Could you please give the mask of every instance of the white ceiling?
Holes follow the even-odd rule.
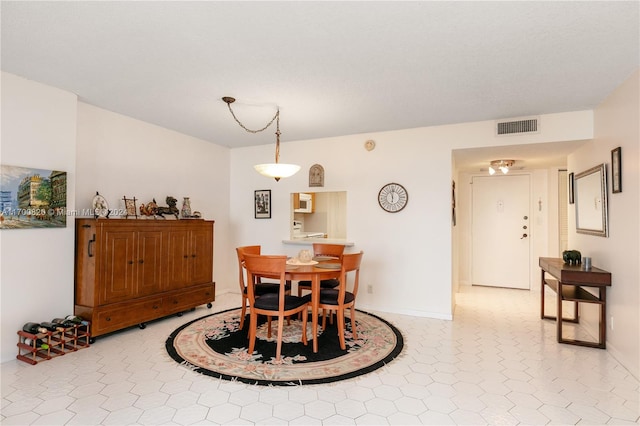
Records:
[[[131,2],[87,1],[69,2],[1,1],[2,70],[75,93],[85,102],[228,147],[236,147],[274,143],[273,129],[259,134],[248,134],[233,121],[221,96],[235,96],[234,110],[247,127],[262,128],[280,106],[282,142],[446,124],[592,109],[639,67],[639,2],[451,2],[311,2],[151,1]],[[457,161],[471,161],[473,149]]]

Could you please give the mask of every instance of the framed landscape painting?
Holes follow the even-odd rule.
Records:
[[[0,229],[54,228],[66,228],[67,178],[67,173],[63,171],[29,168],[6,165],[0,165]]]

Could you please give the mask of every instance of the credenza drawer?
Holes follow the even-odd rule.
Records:
[[[163,304],[165,315],[182,311],[187,310],[199,305],[210,303],[214,301],[214,289],[213,285],[209,284],[208,285],[183,291],[178,293],[174,293],[168,296],[163,297]]]
[[[128,302],[120,304],[116,304],[96,309],[94,316],[95,320],[92,324],[92,332],[98,335],[139,324],[162,316],[163,308],[163,301],[161,297],[157,297],[137,302]]]

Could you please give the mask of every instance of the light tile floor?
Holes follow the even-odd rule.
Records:
[[[637,424],[640,418],[639,382],[605,350],[558,344],[555,340],[555,323],[539,319],[539,297],[536,292],[492,288],[464,287],[458,295],[454,321],[448,321],[378,313],[402,330],[406,346],[401,356],[382,369],[361,377],[331,384],[296,387],[263,387],[221,380],[197,374],[179,365],[167,355],[163,345],[169,333],[182,324],[211,312],[203,306],[184,315],[150,323],[145,330],[134,328],[96,341],[91,347],[31,366],[16,360],[1,364],[1,424],[6,425],[122,425],[255,424],[438,424],[492,425],[513,424],[539,425],[546,424]],[[219,295],[213,312],[238,306],[239,295]]]

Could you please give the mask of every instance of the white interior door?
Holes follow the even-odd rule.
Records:
[[[472,284],[477,285],[526,289],[530,289],[530,209],[530,177],[526,175],[505,175],[503,176],[481,176],[473,177],[472,194]]]

